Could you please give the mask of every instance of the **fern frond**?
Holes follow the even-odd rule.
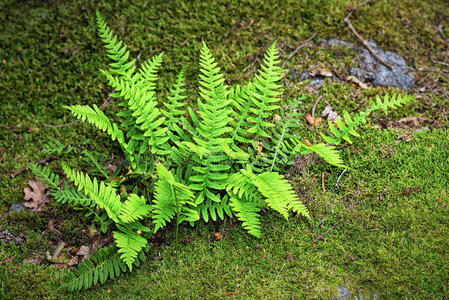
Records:
[[[120,222],[118,218],[120,214],[123,203],[120,201],[120,197],[113,188],[106,185],[102,182],[98,183],[97,179],[91,180],[90,177],[82,172],[77,172],[73,170],[63,163],[62,167],[67,176],[77,187],[78,191],[82,191],[85,195],[89,196],[98,206],[106,211],[109,217],[117,223]]]
[[[57,202],[64,203],[74,206],[90,207],[95,206],[95,202],[89,197],[87,196],[83,193],[75,188],[72,188],[65,184],[63,189],[56,191],[52,194]]]
[[[288,210],[292,208],[297,212],[310,219],[310,217],[307,210],[298,209],[299,207],[297,203],[299,200],[296,194],[293,190],[291,185],[288,182],[283,176],[276,172],[264,172],[264,173],[252,176],[254,185],[256,185],[260,193],[265,197],[266,197],[265,201],[269,207],[273,209],[278,212],[287,219],[288,217]]]
[[[231,197],[235,196],[240,199],[244,198],[248,201],[254,202],[260,205],[263,203],[262,196],[255,185],[253,184],[252,177],[248,176],[245,171],[241,171],[233,174],[228,177],[226,184],[226,190]]]
[[[64,145],[54,138],[53,141],[45,144],[43,146],[43,153],[47,154],[48,155],[53,155],[55,154],[59,156],[63,154],[68,154],[72,152],[76,152],[77,150],[76,148],[72,147],[69,145]]]
[[[52,193],[57,191],[60,189],[59,186],[59,175],[58,175],[53,172],[47,167],[42,166],[37,164],[31,164],[28,166],[32,173],[45,183],[46,186],[50,189]]]
[[[191,141],[191,137],[185,133],[182,127],[179,126],[181,119],[186,112],[180,109],[185,106],[184,99],[188,97],[185,94],[185,69],[183,68],[177,75],[176,81],[172,88],[170,88],[170,93],[168,97],[169,102],[163,103],[167,110],[162,110],[162,113],[166,116],[167,120],[168,133],[172,142],[183,141]]]
[[[152,216],[155,227],[154,232],[165,226],[166,222],[170,222],[177,214],[179,218],[178,223],[184,221],[196,221],[200,218],[196,211],[191,207],[195,207],[193,201],[194,195],[190,189],[185,185],[176,181],[176,179],[170,171],[165,168],[162,164],[158,164],[157,168],[159,179],[156,183],[154,204],[153,205],[153,216]]]
[[[330,164],[342,168],[349,168],[343,164],[344,162],[339,153],[334,146],[328,146],[322,143],[316,144],[309,146],[303,143],[297,138],[291,138],[288,140],[284,141],[284,147],[289,150],[291,155],[304,154],[302,155],[308,154],[313,152],[319,155],[323,159]]]
[[[131,194],[124,203],[121,209],[121,212],[119,217],[122,222],[126,223],[130,223],[138,220],[143,218],[148,215],[151,210],[151,206],[146,204],[146,199],[142,196],[140,197],[135,194]]]
[[[97,19],[97,25],[98,33],[100,37],[104,43],[108,53],[108,57],[112,59],[115,62],[110,64],[109,73],[119,75],[126,77],[131,77],[135,70],[134,63],[135,65],[135,60],[129,60],[129,52],[126,47],[121,41],[116,41],[118,40],[117,36],[113,34],[112,30],[108,27],[103,18],[97,9],[96,15]]]
[[[112,140],[117,140],[122,148],[126,149],[126,144],[124,140],[124,135],[122,131],[118,127],[115,123],[111,123],[108,117],[94,104],[93,108],[86,105],[82,105],[64,106],[62,107],[69,109],[75,117],[82,120],[94,125],[101,130],[106,132],[110,135]]]
[[[343,112],[344,122],[338,118],[336,120],[336,126],[330,122],[328,122],[331,135],[329,136],[321,133],[323,140],[329,144],[338,145],[344,140],[351,144],[350,135],[359,137],[358,133],[355,130],[356,127],[366,124],[366,117],[372,112],[382,109],[386,115],[389,109],[395,109],[411,101],[415,97],[408,95],[398,95],[394,94],[390,97],[387,93],[382,99],[378,96],[376,96],[376,102],[370,101],[370,107],[366,110],[361,112],[353,117],[346,111]]]
[[[138,256],[141,251],[145,248],[147,244],[147,240],[132,229],[128,227],[117,225],[117,226],[122,232],[114,231],[113,234],[115,240],[115,244],[118,249],[118,253],[120,253],[120,258],[125,262],[128,267],[130,271],[132,271],[132,267]]]
[[[196,203],[201,204],[205,197],[214,201],[220,201],[220,199],[212,190],[220,190],[224,189],[224,181],[227,177],[227,171],[231,167],[225,162],[228,158],[223,152],[223,144],[231,144],[231,139],[225,136],[233,129],[229,125],[231,120],[230,115],[231,111],[229,105],[231,101],[227,99],[227,93],[224,84],[224,79],[214,59],[205,43],[203,43],[200,60],[201,71],[200,78],[200,94],[205,103],[198,100],[199,104],[198,114],[201,118],[196,128],[199,135],[193,138],[197,145],[209,151],[206,159],[198,160],[199,166],[193,168],[198,174],[189,178],[191,182],[196,182],[190,185],[190,189],[200,191],[199,197],[197,197]]]
[[[281,85],[278,83],[281,78],[282,70],[278,65],[280,62],[279,57],[279,53],[275,46],[275,42],[268,48],[263,61],[264,63],[255,78],[254,85],[255,89],[251,93],[251,100],[254,104],[255,108],[250,108],[252,115],[248,117],[249,122],[252,123],[252,127],[248,129],[248,132],[266,137],[269,137],[269,133],[264,130],[267,128],[276,126],[272,122],[268,122],[268,118],[271,116],[271,112],[279,108],[277,104],[280,100],[279,96],[281,95],[280,89]]]
[[[87,289],[98,283],[104,284],[109,279],[113,279],[120,276],[123,273],[127,272],[126,264],[120,259],[117,247],[114,244],[97,250],[93,254],[70,273],[64,284],[59,287],[59,289],[66,288],[71,292],[78,290]],[[139,259],[134,262],[134,266],[138,266],[142,262],[146,261],[145,253],[141,251],[138,256]]]
[[[261,226],[260,217],[258,213],[260,209],[257,204],[253,202],[245,201],[236,197],[230,197],[230,205],[234,213],[238,220],[242,222],[244,229],[248,231],[248,233],[258,238],[262,237],[261,236]]]
[[[196,210],[197,214],[202,216],[203,220],[207,223],[209,220],[209,216],[213,221],[217,221],[217,217],[224,221],[224,214],[228,215],[231,219],[234,216],[230,208],[229,203],[229,198],[227,194],[218,202],[207,199],[202,205],[198,206]]]
[[[140,81],[132,84],[121,78],[116,78],[110,75],[106,74],[110,85],[116,89],[124,99],[128,101],[127,104],[129,108],[132,112],[132,116],[142,133],[140,134],[142,139],[147,138],[147,142],[150,147],[150,153],[164,155],[168,152],[164,149],[165,145],[169,138],[167,134],[168,128],[164,126],[166,120],[157,106],[155,91],[149,91],[148,87],[144,81]]]

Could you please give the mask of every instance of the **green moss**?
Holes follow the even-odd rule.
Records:
[[[412,135],[404,130],[367,130],[356,143],[343,151],[351,170],[342,177],[340,192],[331,204],[332,190],[341,171],[320,162],[291,177],[314,217],[315,223],[307,224],[302,218],[286,222],[272,213],[264,216],[264,239],[254,240],[237,225],[201,225],[197,230],[183,227],[183,239],[191,239],[177,254],[171,246],[174,239],[170,230],[164,231],[167,242],[151,251],[150,256],[161,256],[163,260],[151,260],[133,273],[92,291],[71,295],[55,291],[59,279],[66,271],[47,266],[19,265],[23,258],[42,255],[48,247],[41,233],[52,216],[63,219],[63,240],[75,244],[81,241],[86,224],[79,215],[56,203],[50,203],[45,214],[20,213],[1,218],[0,225],[14,233],[23,232],[27,238],[22,245],[0,244],[0,262],[13,256],[15,260],[0,265],[0,298],[108,298],[141,297],[168,298],[223,297],[229,293],[239,298],[260,298],[269,295],[275,298],[330,297],[336,293],[336,285],[341,284],[355,292],[375,291],[383,297],[443,297],[447,295],[448,201],[448,129],[431,130]],[[142,60],[160,52],[165,52],[159,87],[164,94],[177,71],[185,64],[189,83],[197,87],[197,61],[202,39],[207,42],[227,78],[234,83],[243,83],[251,77],[266,47],[277,39],[284,60],[304,40],[316,32],[315,45],[318,38],[338,38],[360,44],[344,23],[350,1],[220,1],[216,3],[197,1],[151,3],[147,1],[120,2],[116,1],[91,2],[80,0],[64,3],[49,1],[8,1],[0,3],[0,44],[4,45],[0,63],[0,171],[0,213],[6,213],[12,203],[23,201],[23,189],[32,177],[28,172],[11,179],[9,175],[32,161],[44,159],[40,149],[52,136],[62,142],[105,153],[112,153],[116,146],[90,126],[80,123],[70,127],[52,128],[43,124],[61,124],[74,120],[61,106],[76,103],[101,105],[109,92],[97,69],[106,66],[107,58],[95,33],[94,12],[98,8],[130,48],[133,58],[141,53]],[[444,42],[435,27],[442,23],[445,36],[449,36],[445,22],[449,17],[446,1],[382,1],[360,8],[351,19],[358,32],[368,39],[373,39],[384,49],[398,52],[417,72],[417,87],[428,87],[413,103],[387,116],[388,121],[416,115],[432,118],[447,129],[447,114],[449,81],[442,68],[430,60],[444,60],[447,55]],[[302,47],[286,66],[289,87],[284,96],[294,97],[306,92],[306,84],[295,83],[295,74],[324,68],[345,76],[355,56],[349,48]],[[312,92],[303,110],[309,112],[317,97],[323,96],[316,110],[320,112],[328,101],[337,111],[350,110],[378,94],[390,93],[397,90],[374,87],[364,89],[327,80],[320,90]],[[331,212],[319,233],[339,224],[326,237],[326,242],[318,242],[312,247],[311,228],[327,212]],[[319,128],[304,126],[304,137],[317,142]],[[73,165],[81,164],[79,156],[61,157]],[[110,116],[118,109],[113,101],[105,111]],[[224,234],[223,240],[211,241],[216,230]],[[384,117],[378,113],[370,124],[377,124]],[[325,175],[325,193],[321,186],[321,173]],[[49,164],[57,170],[59,161]],[[384,189],[383,201],[378,197]],[[288,253],[293,261],[285,261]]]

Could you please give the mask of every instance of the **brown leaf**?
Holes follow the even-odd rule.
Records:
[[[335,123],[337,117],[341,119],[336,111],[327,103],[327,105],[323,111],[322,114],[322,118],[327,117],[327,120],[333,123]]]
[[[356,84],[357,85],[364,89],[367,89],[368,88],[367,84],[363,82],[357,78],[353,76],[348,76],[347,80],[349,80]]]
[[[220,233],[214,233],[214,239],[217,241],[222,239],[223,237],[224,236]]]
[[[43,182],[39,180],[30,180],[29,182],[28,180],[29,187],[24,188],[24,200],[32,200],[24,203],[24,207],[25,206],[34,210],[32,211],[38,211],[42,205],[46,202],[47,198],[45,192],[47,188],[44,182]]]
[[[306,115],[305,117],[307,121],[310,125],[314,125],[315,124],[315,120],[314,119],[311,115],[307,114]]]
[[[287,253],[286,256],[286,261],[288,262],[292,262],[293,260],[293,256],[289,253]]]
[[[305,139],[303,142],[304,144],[310,147],[312,146],[312,144],[309,140]]]
[[[326,69],[317,69],[319,70],[315,70],[311,72],[310,71],[310,75],[313,77],[318,76],[328,77],[332,77],[333,74],[328,70]]]
[[[91,250],[89,246],[81,246],[77,252],[76,254],[80,256],[83,256],[83,258],[88,258],[91,254]]]

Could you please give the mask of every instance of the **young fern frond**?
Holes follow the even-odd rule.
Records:
[[[107,186],[102,182],[98,183],[96,178],[94,176],[94,180],[91,180],[90,177],[82,172],[77,172],[68,167],[66,164],[62,164],[62,167],[67,176],[77,187],[78,191],[82,191],[85,195],[94,200],[94,201],[98,206],[106,211],[109,217],[117,223],[120,222],[118,218],[120,214],[123,204],[120,199],[120,197],[113,188]]]
[[[64,284],[59,287],[59,289],[66,288],[71,292],[84,289],[87,289],[99,283],[104,284],[109,279],[113,279],[120,276],[123,273],[127,272],[127,268],[125,263],[120,258],[117,247],[112,245],[96,250],[94,254],[93,254],[70,273]],[[138,259],[134,261],[134,266],[139,266],[141,262],[147,261],[143,250],[138,254]]]
[[[243,200],[235,196],[230,198],[230,205],[232,209],[238,220],[240,220],[244,229],[248,231],[248,233],[256,237],[261,238],[261,225],[259,213],[260,209],[257,203],[252,202]]]
[[[279,108],[277,104],[280,100],[279,96],[281,95],[280,89],[281,85],[277,82],[282,78],[282,69],[276,65],[280,63],[279,56],[279,52],[273,43],[266,52],[261,69],[255,77],[254,86],[254,90],[251,91],[251,100],[255,107],[250,108],[252,115],[247,118],[252,125],[248,130],[249,133],[266,137],[270,137],[269,133],[265,131],[267,128],[276,126],[272,123],[266,120],[271,117],[271,112]]]
[[[220,220],[224,220],[224,214],[228,215],[232,219],[233,215],[229,205],[230,204],[228,195],[225,195],[220,202],[212,201],[208,199],[200,206],[197,207],[197,213],[202,216],[203,220],[207,223],[209,220],[209,216],[213,221],[217,221],[217,215]]]
[[[111,63],[109,71],[111,74],[120,75],[124,77],[130,78],[135,70],[134,63],[135,65],[135,60],[129,60],[129,52],[126,47],[121,41],[117,41],[117,36],[113,34],[112,30],[108,27],[103,18],[97,9],[96,15],[97,19],[97,23],[98,33],[104,43],[108,53],[108,57],[112,59],[115,63]]]
[[[369,113],[382,109],[386,115],[389,109],[395,109],[411,101],[415,97],[408,95],[398,95],[394,94],[390,97],[387,93],[382,100],[379,96],[376,96],[376,102],[370,101],[370,107],[366,110],[359,113],[351,118],[351,117],[347,111],[343,111],[344,122],[338,118],[336,120],[337,127],[329,121],[330,136],[321,133],[323,140],[329,144],[338,145],[344,140],[351,144],[350,135],[359,137],[358,133],[355,130],[356,127],[366,124],[366,117],[371,114]]]

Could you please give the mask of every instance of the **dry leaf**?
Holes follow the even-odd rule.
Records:
[[[286,256],[286,261],[288,262],[292,262],[293,260],[293,256],[289,253],[287,253]]]
[[[214,233],[214,239],[217,241],[222,239],[223,237],[224,236],[220,233]]]
[[[319,118],[315,119],[315,121],[313,125],[316,126],[320,124],[323,120],[320,116]]]
[[[361,88],[366,89],[368,88],[367,84],[363,82],[357,78],[353,76],[349,76],[348,75],[347,80],[349,80],[361,87]]]
[[[303,141],[304,144],[310,147],[312,146],[312,143],[308,140],[307,139]]]
[[[274,117],[274,121],[277,122],[281,121],[282,119],[277,113]]]
[[[326,106],[322,113],[322,118],[327,117],[327,120],[333,123],[335,123],[337,117],[341,119],[341,118],[335,110],[326,102],[327,105]]]
[[[311,115],[307,114],[306,115],[305,117],[307,121],[310,125],[314,125],[315,124],[315,120],[314,119]]]
[[[30,180],[29,182],[28,180],[29,187],[24,188],[24,200],[29,200],[31,199],[33,201],[25,202],[23,205],[27,207],[33,209],[33,211],[38,211],[43,204],[47,201],[45,192],[47,188],[44,182],[43,182],[39,180]]]
[[[310,71],[310,75],[313,77],[318,76],[328,77],[332,77],[333,75],[329,70],[325,69],[317,69],[319,70],[315,70],[311,72]]]
[[[82,256],[84,257],[82,258],[88,258],[91,254],[91,250],[89,246],[81,246],[77,252],[76,253],[77,255]]]

